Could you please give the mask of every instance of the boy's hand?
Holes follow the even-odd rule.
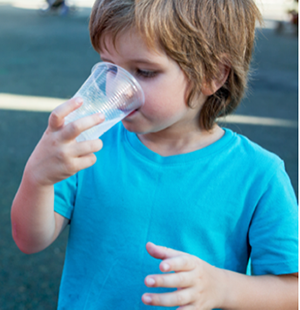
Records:
[[[174,273],[150,275],[145,278],[145,284],[149,287],[160,287],[177,288],[178,290],[170,293],[154,294],[147,293],[142,296],[142,301],[148,305],[170,307],[180,306],[179,310],[210,310],[219,306],[222,302],[223,295],[222,280],[223,275],[222,270],[214,267],[195,256],[168,248],[155,245],[149,242],[146,246],[148,253],[155,258],[164,260],[160,264],[160,271],[165,272],[175,271]]]
[[[78,143],[75,139],[80,133],[102,122],[104,118],[101,114],[96,114],[79,119],[64,126],[64,118],[73,111],[80,107],[83,103],[81,98],[76,98],[68,101],[57,107],[51,114],[49,118],[48,126],[46,130],[29,159],[25,169],[25,173],[30,175],[31,180],[35,183],[41,185],[51,185],[69,177],[77,172],[94,164],[97,157],[93,154],[102,148],[102,141],[98,139],[96,140],[86,141]]]

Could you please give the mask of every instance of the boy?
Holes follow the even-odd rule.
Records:
[[[12,223],[14,239],[21,250],[27,253],[39,252],[53,242],[69,222],[70,232],[59,298],[58,309],[145,309],[149,306],[164,307],[179,307],[183,309],[297,309],[297,208],[295,196],[280,159],[245,138],[217,125],[215,121],[217,117],[230,113],[238,104],[245,88],[254,37],[255,21],[261,19],[256,7],[251,0],[198,1],[192,0],[97,0],[93,8],[90,23],[91,41],[103,60],[123,67],[137,78],[145,92],[145,104],[97,140],[78,143],[74,140],[81,132],[103,121],[102,115],[94,115],[64,126],[64,117],[83,103],[77,98],[66,102],[51,113],[48,128],[27,163],[21,184],[12,206]],[[255,277],[244,275],[250,256]],[[162,260],[159,273],[157,259]]]

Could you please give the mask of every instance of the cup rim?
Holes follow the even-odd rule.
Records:
[[[100,66],[105,66],[112,65],[118,68],[118,70],[119,70],[131,80],[138,89],[142,97],[142,104],[140,105],[143,105],[145,101],[145,97],[144,92],[141,86],[134,76],[126,70],[123,68],[113,63],[107,62],[97,62],[92,68],[91,72],[93,72],[97,68]]]

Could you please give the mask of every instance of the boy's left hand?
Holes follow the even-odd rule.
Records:
[[[155,258],[162,260],[159,267],[162,272],[168,272],[175,271],[173,273],[150,275],[145,278],[145,284],[149,287],[159,287],[178,288],[174,292],[158,294],[147,293],[142,296],[142,300],[146,305],[170,307],[180,306],[179,310],[206,310],[219,307],[222,303],[225,296],[223,280],[223,271],[209,264],[195,256],[168,248],[156,245],[148,241],[146,246],[148,253]]]

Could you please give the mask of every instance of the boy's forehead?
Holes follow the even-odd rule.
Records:
[[[100,54],[107,54],[129,58],[139,59],[144,60],[148,59],[151,61],[156,58],[166,57],[165,53],[158,44],[155,46],[149,46],[145,41],[140,33],[133,29],[119,32],[115,37],[109,33],[104,34],[101,39],[101,50]]]

